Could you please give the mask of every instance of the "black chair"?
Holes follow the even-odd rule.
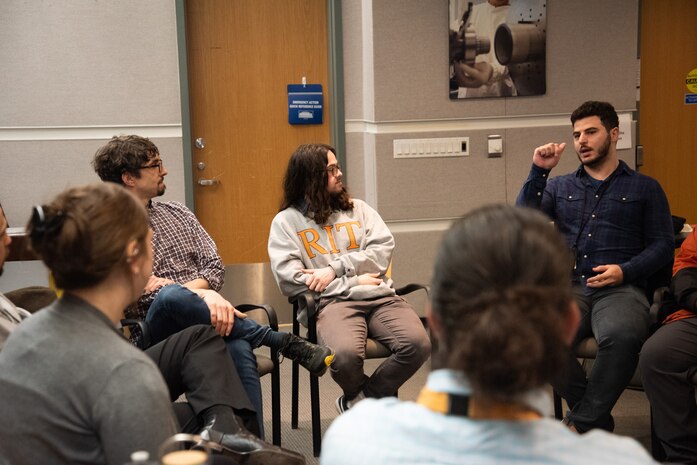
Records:
[[[289,302],[293,305],[293,334],[300,336],[300,330],[299,315],[303,320],[306,312],[307,319],[307,340],[313,343],[317,344],[316,317],[317,303],[314,292],[309,291],[290,298]],[[321,423],[319,397],[319,382],[318,377],[310,374],[310,386],[311,414],[313,445],[313,456],[318,457],[321,450]],[[292,392],[291,415],[291,428],[298,429],[298,417],[299,365],[298,361],[293,361],[292,370]],[[366,342],[366,359],[383,358],[389,357],[391,353],[389,349],[374,339],[368,338]],[[396,290],[397,295],[403,296],[422,289],[428,298],[429,292],[429,287],[421,284],[409,284]]]

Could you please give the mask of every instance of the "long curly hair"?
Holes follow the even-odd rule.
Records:
[[[280,211],[293,207],[301,211],[320,225],[324,225],[334,211],[349,211],[354,208],[349,194],[345,187],[339,195],[332,195],[328,192],[327,153],[330,151],[336,155],[336,150],[331,146],[324,144],[315,143],[299,145],[290,157],[283,184],[284,195]]]

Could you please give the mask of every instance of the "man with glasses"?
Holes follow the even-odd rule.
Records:
[[[284,180],[284,197],[281,209],[272,222],[268,247],[273,272],[283,295],[294,296],[309,290],[317,293],[318,308],[317,331],[320,341],[336,350],[335,360],[330,369],[333,378],[345,392],[336,402],[337,410],[341,413],[366,397],[380,398],[394,395],[402,384],[412,376],[429,357],[431,348],[429,338],[420,320],[410,305],[395,293],[392,281],[386,274],[390,264],[394,245],[393,236],[377,212],[361,200],[350,197],[342,182],[342,173],[333,148],[323,144],[300,145],[291,156]],[[369,377],[364,374],[363,365],[367,337],[375,339],[390,349],[392,353]]]
[[[261,326],[238,311],[217,292],[222,288],[225,270],[215,244],[191,211],[179,202],[157,202],[152,199],[164,194],[166,187],[164,181],[167,171],[164,167],[157,147],[149,139],[134,135],[114,137],[96,152],[92,164],[94,169],[102,180],[122,185],[143,202],[149,214],[150,226],[153,231],[153,275],[145,287],[143,295],[134,307],[126,309],[126,317],[143,319],[149,323],[153,344],[187,327],[198,324],[212,324],[224,339],[249,397],[257,411],[259,426],[263,438],[263,415],[260,383],[253,349],[262,345],[277,349],[286,357],[297,361],[314,374],[320,376],[325,373],[333,358],[331,348],[317,346],[288,333],[274,332],[269,326]]]

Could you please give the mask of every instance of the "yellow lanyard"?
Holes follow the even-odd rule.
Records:
[[[508,404],[504,403],[497,404],[484,410],[475,406],[470,405],[470,397],[465,395],[444,393],[432,390],[425,386],[420,392],[417,402],[435,412],[451,415],[470,417],[474,419],[503,420],[535,420],[542,417],[539,413],[531,409],[512,403]]]

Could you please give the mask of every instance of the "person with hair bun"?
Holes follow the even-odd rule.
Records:
[[[5,299],[0,299],[0,318],[11,331],[0,354],[0,463],[120,465],[128,461],[131,452],[143,450],[155,457],[162,442],[178,432],[200,433],[215,450],[246,460],[245,464],[272,463],[304,464],[303,456],[266,444],[239,426],[236,414],[243,415],[254,425],[256,414],[247,396],[236,398],[233,393],[245,393],[223,341],[211,325],[192,326],[143,351],[130,344],[117,329],[125,307],[137,300],[152,272],[152,236],[144,207],[124,187],[103,183],[67,189],[48,204],[35,206],[27,228],[32,247],[51,271],[57,286],[65,291],[60,299],[32,316],[20,313]],[[1,215],[0,270],[10,241],[4,237],[6,222]],[[185,393],[188,403],[177,403],[176,414],[172,402]]]
[[[453,224],[440,245],[433,276],[429,322],[438,345],[432,358],[433,369],[416,402],[401,402],[394,398],[365,400],[334,421],[324,438],[321,464],[480,464],[581,464],[592,463],[633,464],[654,463],[645,450],[632,439],[614,436],[599,430],[580,436],[551,417],[551,400],[546,386],[563,366],[565,351],[577,330],[579,315],[568,276],[572,261],[564,242],[545,216],[531,209],[493,204],[471,212]]]

